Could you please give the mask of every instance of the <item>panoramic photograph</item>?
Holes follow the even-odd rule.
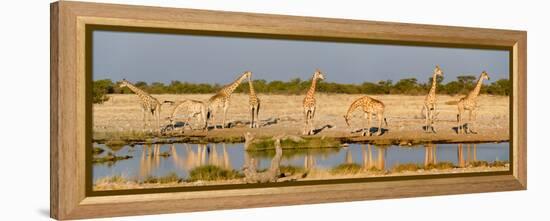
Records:
[[[206,186],[237,184],[245,187],[250,184],[366,178],[497,172],[510,170],[510,96],[513,88],[510,79],[510,52],[506,50],[323,41],[159,33],[104,30],[93,30],[92,35],[92,145],[90,149],[92,169],[92,190],[97,191]]]

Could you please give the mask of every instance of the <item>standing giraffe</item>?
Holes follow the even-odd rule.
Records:
[[[260,119],[259,120],[260,100],[257,96],[254,89],[252,80],[251,79],[251,75],[249,75],[248,80],[250,92],[249,95],[249,106],[251,113],[251,120],[250,127],[253,128],[258,128]]]
[[[143,117],[144,127],[148,126],[147,125],[147,112],[149,112],[152,116],[156,117],[157,123],[157,129],[160,134],[160,119],[161,103],[155,98],[151,96],[151,95],[140,89],[125,79],[124,78],[120,84],[120,88],[127,87],[138,96],[139,99],[142,106]]]
[[[462,117],[464,112],[467,110],[469,111],[469,122],[468,129],[470,133],[478,133],[470,128],[474,125],[474,123],[477,117],[477,99],[476,99],[480,92],[481,87],[484,79],[490,80],[486,71],[483,71],[480,75],[475,88],[466,96],[460,99],[457,104],[458,109],[457,120],[458,125],[457,126],[457,133],[459,134],[463,133],[468,133],[468,131],[464,130]],[[473,115],[473,120],[471,119]]]
[[[423,110],[425,110],[425,132],[429,132],[429,131],[431,127],[432,132],[436,133],[434,126],[433,127],[435,116],[434,118],[436,111],[436,94],[437,76],[443,76],[443,72],[442,71],[438,65],[437,64],[433,72],[432,79],[432,85],[430,90],[428,94],[425,99],[424,103]]]
[[[372,115],[375,114],[378,120],[378,125],[377,136],[381,135],[382,131],[381,125],[383,119],[387,127],[387,122],[384,116],[385,105],[380,101],[375,99],[368,96],[364,96],[355,100],[350,106],[347,112],[344,116],[345,121],[349,128],[351,126],[349,121],[353,112],[359,107],[362,107],[363,109],[365,119],[368,119],[367,124],[366,131],[362,133],[364,137],[366,135],[370,136],[370,127],[371,123]]]
[[[215,121],[215,117],[217,109],[222,108],[223,112],[222,125],[222,129],[225,128],[225,122],[226,116],[230,103],[230,99],[231,95],[234,91],[241,83],[245,79],[249,78],[253,74],[249,71],[245,71],[244,73],[231,83],[225,86],[208,100],[208,108],[211,113],[212,122],[214,125],[214,129],[216,129]]]
[[[313,134],[313,119],[315,114],[316,108],[316,104],[315,93],[317,81],[319,79],[324,80],[325,78],[322,72],[318,69],[317,69],[313,75],[311,82],[312,80],[311,86],[306,95],[306,96],[303,101],[303,106],[305,121],[305,125],[303,131],[303,135],[308,135]]]

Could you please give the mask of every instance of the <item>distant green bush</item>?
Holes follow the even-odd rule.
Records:
[[[327,93],[356,94],[393,94],[416,95],[426,94],[431,87],[432,82],[430,77],[425,83],[421,83],[415,78],[405,78],[394,83],[390,80],[375,83],[371,82],[364,82],[356,84],[346,84],[322,81],[318,83],[317,91]],[[139,81],[134,84],[148,93],[157,94],[196,94],[215,93],[221,89],[222,85],[217,84],[195,83],[173,81],[168,84],[157,82],[149,84],[145,82]],[[299,78],[295,78],[288,81],[278,81],[255,80],[253,81],[256,92],[261,93],[291,95],[303,94],[308,90],[311,84],[311,80],[303,80]],[[457,80],[442,84],[443,78],[438,76],[437,82],[439,94],[446,94],[451,95],[462,94],[466,94],[474,88],[476,83],[477,77],[472,75],[457,76]],[[109,79],[94,81],[93,90],[93,99],[94,103],[101,103],[109,99],[107,94],[123,94],[132,93],[126,88],[118,88],[118,82],[114,83]],[[484,84],[481,89],[482,94],[500,95],[509,96],[511,93],[511,82],[507,79],[501,79],[489,84]],[[248,84],[244,83],[236,89],[236,93],[248,93],[249,89]]]
[[[108,100],[110,98],[106,95],[109,93],[113,93],[114,91],[113,89],[114,85],[112,81],[108,79],[103,79],[105,80],[101,80],[95,81],[93,82],[92,91],[92,102],[97,104],[98,103],[102,103]]]

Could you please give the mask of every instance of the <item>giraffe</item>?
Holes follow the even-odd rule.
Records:
[[[432,132],[436,133],[434,126],[433,128],[434,119],[434,115],[436,112],[436,94],[437,76],[443,76],[443,73],[438,64],[436,66],[433,72],[432,79],[432,85],[430,90],[424,101],[423,111],[424,109],[425,111],[425,132],[429,132],[430,127],[432,131]]]
[[[377,136],[381,135],[382,131],[381,125],[383,119],[387,127],[387,121],[384,115],[385,105],[380,101],[375,99],[368,96],[364,96],[355,100],[349,107],[347,112],[344,116],[345,121],[349,128],[351,126],[349,121],[353,112],[358,108],[362,106],[363,110],[365,119],[368,119],[367,124],[366,131],[362,133],[364,137],[366,135],[370,136],[370,127],[372,116],[374,113],[378,120],[378,125]]]
[[[471,126],[470,125],[467,127],[470,133],[478,133],[471,128],[474,124],[475,120],[477,117],[476,109],[477,107],[477,99],[476,99],[480,92],[481,87],[484,79],[489,80],[488,72],[484,71],[480,74],[477,83],[474,89],[467,95],[459,100],[457,104],[458,109],[457,120],[457,134],[465,133],[469,133],[464,128],[462,117],[465,111],[468,110],[469,112],[469,119]],[[473,115],[473,120],[471,119]]]
[[[231,83],[225,86],[208,100],[208,110],[211,114],[212,121],[214,125],[214,129],[216,129],[215,120],[215,111],[220,108],[222,108],[223,112],[222,125],[222,129],[225,128],[225,122],[226,116],[230,103],[230,99],[231,95],[234,91],[240,84],[243,80],[248,78],[253,74],[249,71],[245,71],[245,72],[241,74],[238,78]]]
[[[202,130],[206,129],[206,122],[210,116],[210,113],[207,112],[205,102],[196,100],[188,99],[177,102],[175,107],[170,115],[168,119],[173,130],[175,125],[176,115],[180,109],[184,109],[186,114],[186,120],[185,124],[189,126],[192,130],[190,123],[191,118],[198,118],[198,120],[203,126]]]
[[[259,120],[260,100],[257,96],[254,89],[252,79],[251,81],[251,77],[249,74],[248,80],[250,92],[249,95],[249,106],[251,113],[251,120],[250,127],[253,128],[258,128],[260,119]]]
[[[160,132],[160,119],[161,103],[155,98],[146,92],[140,89],[125,79],[123,79],[119,86],[121,88],[125,87],[129,88],[132,92],[136,94],[140,100],[142,107],[144,127],[148,126],[147,125],[147,112],[148,112],[157,119],[157,129],[159,134]]]
[[[324,80],[325,78],[322,72],[318,69],[313,73],[312,79],[311,86],[306,95],[306,96],[303,101],[303,106],[305,121],[305,125],[303,131],[303,135],[309,135],[313,134],[313,119],[315,114],[316,108],[316,104],[315,93],[317,81],[319,79]]]

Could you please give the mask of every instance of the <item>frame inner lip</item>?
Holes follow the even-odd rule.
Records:
[[[92,145],[91,132],[91,117],[92,113],[91,108],[91,91],[86,91],[86,103],[87,107],[86,114],[90,121],[86,123],[86,133],[88,138],[86,138],[86,177],[85,181],[86,185],[86,196],[108,196],[138,194],[145,194],[179,192],[187,192],[236,189],[249,189],[279,187],[306,186],[337,184],[362,183],[393,181],[403,181],[423,179],[438,179],[462,177],[496,176],[501,175],[513,175],[513,134],[510,134],[510,152],[510,166],[508,171],[477,172],[454,174],[442,174],[364,178],[332,179],[309,181],[303,181],[287,183],[249,184],[234,184],[188,187],[167,187],[120,190],[108,190],[94,191],[92,187],[93,183],[92,175],[91,150]],[[86,36],[85,40],[86,48],[86,62],[85,60],[87,84],[92,82],[91,69],[91,45],[92,41],[91,34],[94,31],[104,31],[160,33],[205,36],[257,38],[264,39],[278,39],[311,41],[334,42],[346,42],[376,44],[383,44],[409,46],[418,46],[452,48],[488,49],[509,51],[512,56],[513,52],[513,46],[502,46],[471,44],[445,43],[424,41],[384,40],[367,38],[345,37],[321,37],[300,35],[282,34],[270,34],[247,32],[191,30],[189,29],[133,26],[123,25],[111,25],[87,23],[85,27]],[[509,114],[510,120],[510,130],[513,130],[513,114]],[[511,84],[514,85],[513,78],[510,78]],[[512,68],[510,68],[510,75],[513,75]],[[91,84],[86,87],[91,89]],[[510,96],[511,101],[514,96]],[[509,108],[513,108],[512,103]],[[510,60],[514,59],[510,56]]]

